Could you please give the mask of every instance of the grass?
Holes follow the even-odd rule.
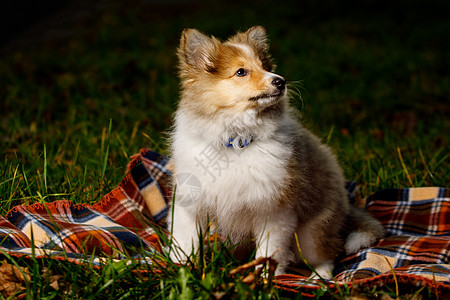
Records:
[[[120,182],[131,155],[145,146],[168,155],[166,137],[178,96],[175,51],[181,30],[187,27],[194,27],[223,38],[235,32],[256,24],[265,25],[272,41],[272,53],[278,65],[277,71],[291,81],[303,80],[302,101],[293,98],[293,104],[301,110],[303,122],[335,150],[348,178],[357,181],[364,197],[385,187],[446,186],[450,180],[449,158],[450,108],[450,74],[449,45],[445,35],[450,22],[444,13],[450,7],[445,1],[417,2],[405,1],[383,2],[367,0],[356,3],[328,1],[304,1],[300,5],[292,0],[277,6],[271,1],[211,2],[171,5],[144,3],[131,5],[118,2],[84,17],[64,20],[58,26],[70,29],[70,35],[37,41],[3,51],[0,61],[0,109],[3,113],[0,122],[0,210],[4,215],[15,205],[62,199],[91,204],[97,202]],[[81,266],[59,261],[5,258],[8,263],[24,267],[33,275],[25,285],[29,298],[164,298],[218,297],[226,293],[235,297],[281,298],[285,296],[269,284],[259,283],[252,286],[241,283],[247,274],[232,277],[228,272],[239,265],[218,249],[210,249],[210,258],[194,268],[170,266],[163,273],[142,277],[137,270],[146,266],[108,262],[100,269],[89,265]],[[57,290],[49,284],[56,276],[61,284]],[[395,291],[380,287],[377,293],[384,292],[395,296]],[[360,291],[375,299],[376,291],[364,291]],[[351,294],[344,291],[340,297]]]

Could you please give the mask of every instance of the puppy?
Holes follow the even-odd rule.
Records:
[[[255,26],[242,33],[238,33],[224,42],[193,29],[183,30],[178,51],[181,95],[171,134],[171,153],[177,182],[171,216],[169,222],[175,242],[183,254],[174,256],[175,260],[182,261],[192,252],[199,248],[199,232],[206,232],[209,222],[217,225],[216,230],[236,243],[252,238],[256,241],[256,256],[271,256],[279,262],[276,274],[284,274],[288,265],[303,262],[302,255],[321,277],[330,278],[336,256],[342,252],[353,253],[363,247],[368,247],[384,234],[381,224],[366,213],[353,207],[348,201],[343,173],[332,151],[298,122],[289,106],[286,81],[283,77],[274,73],[274,65],[269,54],[266,32],[263,27]]]

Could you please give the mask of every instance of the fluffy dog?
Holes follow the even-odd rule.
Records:
[[[279,263],[276,274],[283,274],[289,264],[302,262],[302,254],[321,276],[330,277],[336,256],[343,251],[351,253],[370,245],[383,235],[383,228],[379,222],[350,204],[346,193],[343,173],[332,151],[299,123],[289,106],[285,78],[273,73],[274,65],[269,54],[266,32],[263,27],[257,26],[235,35],[223,42],[193,29],[183,30],[178,52],[181,87],[181,99],[175,115],[174,127],[171,134],[171,151],[177,183],[172,213],[169,219],[175,241],[185,256],[199,248],[199,229],[205,232],[209,221],[215,224],[219,233],[237,243],[253,238],[256,244],[256,256],[272,256]],[[187,257],[176,257],[182,261]]]

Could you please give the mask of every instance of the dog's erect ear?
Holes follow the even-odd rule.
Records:
[[[269,48],[266,31],[263,26],[253,26],[243,33],[239,33],[229,39],[230,42],[239,43],[247,43],[251,45],[255,50],[262,63],[263,68],[268,71],[272,72],[275,68],[269,53]]]
[[[182,34],[178,51],[178,56],[181,64],[185,63],[192,67],[202,69],[210,72],[210,71],[214,70],[214,54],[216,50],[217,45],[217,41],[213,38],[208,37],[199,31],[195,29],[185,29]]]
[[[269,53],[269,46],[266,31],[264,27],[260,26],[253,26],[246,31],[247,38],[249,43],[253,46],[257,53],[262,63],[264,69],[270,72],[274,71],[275,67],[273,62]]]
[[[254,45],[256,47],[261,49],[262,50],[268,51],[269,46],[268,48],[267,36],[265,28],[261,26],[253,26],[246,31],[246,34],[248,38],[248,41]]]

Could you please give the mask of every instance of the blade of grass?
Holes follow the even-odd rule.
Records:
[[[411,187],[415,186],[414,185],[410,175],[403,159],[402,154],[400,148],[401,147],[397,147],[397,151],[398,155],[399,158],[403,169],[405,174],[406,174],[408,180]]]
[[[110,140],[112,127],[112,119],[110,119],[108,133],[108,138],[106,146],[106,154],[105,152],[104,158],[101,175],[101,182],[103,182],[108,160],[110,144]]]
[[[48,191],[47,180],[47,157],[46,144],[44,144],[44,168],[43,173],[44,181],[44,185],[45,193],[49,192]]]
[[[383,257],[386,261],[390,269],[393,276],[395,286],[395,290],[397,299],[398,299],[400,295],[399,290],[399,286],[397,278],[393,267],[389,260],[388,261],[387,257],[383,256]]]
[[[122,139],[118,133],[116,131],[115,133],[115,137],[118,142],[119,142],[124,158],[128,159],[129,157],[127,150],[127,146],[124,143]]]
[[[435,290],[435,292],[436,300],[439,300],[439,295],[436,279],[435,273],[433,267],[431,269],[433,277],[433,286]]]
[[[329,145],[333,134],[335,129],[335,126],[332,126],[331,129],[330,129],[326,139],[326,144],[328,144]]]

